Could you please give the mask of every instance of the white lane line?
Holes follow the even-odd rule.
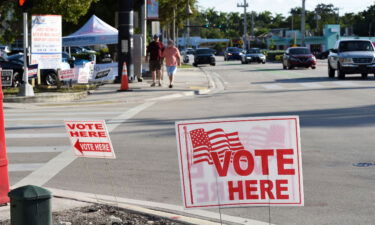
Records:
[[[336,81],[331,83],[333,83],[333,84],[344,87],[347,87],[360,86],[359,84],[354,82],[348,81]]]
[[[12,134],[6,133],[6,139],[18,139],[35,138],[68,138],[67,134],[65,133],[27,133],[29,134],[23,133],[14,133]]]
[[[14,188],[23,186],[31,184],[38,186],[42,186],[46,183],[76,159],[72,151],[64,151],[54,158],[46,163],[41,167],[19,181],[19,182],[12,186],[12,190]],[[156,102],[146,102],[125,112],[114,119],[118,123],[111,123],[107,125],[109,132],[111,132],[123,123],[130,119],[142,111],[152,106]],[[65,134],[65,137],[68,138],[67,134]]]
[[[220,217],[219,213],[203,210],[197,209],[193,209],[185,210],[182,206],[163,203],[154,202],[138,200],[117,197],[116,200],[121,204],[127,204],[143,206],[149,208],[169,212],[176,213],[180,215],[188,215],[195,216],[199,218],[211,219],[217,221]],[[72,199],[76,199],[82,201],[86,201],[96,203],[97,201],[96,197],[91,193],[78,192],[62,190],[61,189],[47,188],[52,192],[54,196],[62,197]],[[251,219],[233,216],[222,214],[221,216],[224,223],[227,222],[246,225],[269,225],[270,223]],[[106,195],[96,195],[100,201],[109,202],[107,203],[115,204],[118,202],[114,202],[114,197]]]
[[[267,85],[263,85],[262,84],[263,88],[272,90],[279,89],[283,89],[283,87],[279,85],[275,84],[265,84]]]
[[[21,172],[34,171],[42,167],[43,165],[43,163],[26,163],[24,164],[9,164],[8,167],[9,172]]]
[[[5,118],[5,122],[10,121],[62,121],[62,118],[60,117],[44,117],[44,114],[42,118],[29,118],[31,117],[25,118]],[[87,118],[87,116],[83,116],[81,117],[70,118],[68,117],[64,117],[64,120],[82,120],[86,118]],[[106,118],[90,117],[92,121],[93,120],[99,120],[108,119]]]
[[[44,128],[51,128],[64,127],[64,125],[63,123],[57,124],[39,125],[35,125],[31,124],[25,125],[12,124],[11,126],[7,126],[8,124],[6,121],[6,130],[17,129],[27,129]]]
[[[32,146],[28,147],[24,146],[21,147],[19,146],[15,147],[7,147],[7,153],[57,153],[65,151],[71,147],[69,146]]]
[[[299,84],[305,87],[312,88],[322,88],[323,86],[319,84],[315,83],[307,82],[309,83],[301,83]]]
[[[5,110],[5,117],[26,117],[33,116],[57,115],[67,116],[78,115],[114,115],[124,113],[119,111],[117,112],[112,112],[93,111],[89,111],[71,112],[47,112],[29,113],[17,113],[9,112]]]

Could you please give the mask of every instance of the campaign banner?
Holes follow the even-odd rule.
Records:
[[[2,68],[0,68],[0,70],[2,85],[4,87],[8,87],[12,86],[13,76],[13,70],[2,70]]]
[[[64,70],[60,70],[59,73],[59,80],[62,81],[68,81],[72,80],[74,81],[78,80],[78,69],[74,68],[72,69]]]
[[[298,116],[282,117],[241,118],[203,121],[185,121],[176,123],[176,135],[177,139],[183,201],[186,208],[232,207],[251,206],[304,206],[304,200],[299,120]]]
[[[101,81],[99,82],[106,81],[113,81],[118,75],[118,64],[116,63],[106,63],[104,64],[95,64],[94,67],[93,75],[94,76],[90,77],[90,81],[96,82]]]
[[[38,65],[29,65],[28,69],[27,67],[28,71],[28,77],[29,79],[33,78],[37,78],[38,70]]]
[[[159,18],[159,4],[158,0],[147,0],[147,19],[154,20],[160,19]]]
[[[40,69],[57,69],[61,67],[62,57],[62,17],[59,15],[33,15],[32,18],[31,41],[31,64],[38,64]]]

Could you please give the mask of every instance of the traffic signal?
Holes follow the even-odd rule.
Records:
[[[27,9],[31,8],[32,6],[32,0],[18,0],[18,5],[24,12],[28,10]]]

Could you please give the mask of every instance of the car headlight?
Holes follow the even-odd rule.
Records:
[[[249,56],[245,57],[248,59],[251,59],[251,57]]]
[[[311,59],[312,61],[316,61],[316,57],[314,56],[312,56]]]
[[[351,58],[340,58],[339,62],[340,61],[342,63],[353,63],[353,59]]]
[[[227,54],[230,56],[233,54],[229,53]]]
[[[262,59],[264,59],[267,58],[263,55],[259,57]]]

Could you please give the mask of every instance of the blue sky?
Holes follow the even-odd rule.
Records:
[[[267,10],[276,13],[281,13],[285,15],[291,10],[289,9],[297,6],[301,6],[302,2],[301,0],[247,0],[249,4],[248,11],[263,11]],[[328,4],[331,3],[340,9],[340,14],[347,12],[357,12],[365,10],[369,6],[375,3],[375,0],[306,0],[306,6],[308,10],[314,9],[317,4],[322,3]],[[198,5],[204,8],[209,8],[213,7],[219,11],[232,12],[234,11],[239,12],[243,12],[243,8],[237,8],[237,3],[243,3],[243,0],[198,0]]]

